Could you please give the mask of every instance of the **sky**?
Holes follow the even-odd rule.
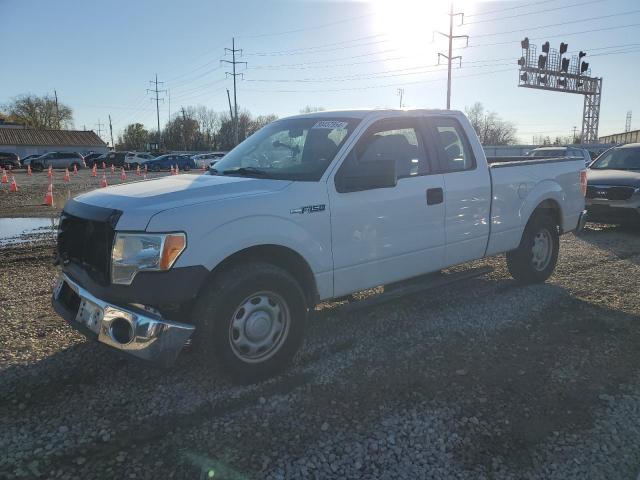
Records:
[[[41,95],[57,93],[59,100],[73,108],[75,128],[98,131],[99,122],[103,139],[108,142],[108,115],[112,120],[115,138],[128,123],[141,122],[150,129],[156,129],[156,107],[147,90],[157,73],[160,83],[160,121],[162,125],[182,107],[204,105],[219,111],[228,111],[227,87],[233,95],[230,65],[219,60],[232,60],[225,48],[230,48],[234,36],[240,62],[237,89],[239,107],[256,115],[273,113],[281,117],[296,114],[307,105],[333,109],[399,107],[399,89],[404,89],[403,104],[410,108],[444,108],[446,104],[446,66],[438,64],[438,51],[446,53],[447,39],[433,31],[448,32],[448,0],[315,0],[230,0],[115,0],[103,1],[71,0],[0,0],[0,23],[4,35],[0,45],[0,105],[26,92]],[[569,54],[586,50],[593,76],[604,77],[599,136],[623,131],[628,110],[636,113],[631,128],[640,128],[640,98],[637,80],[640,76],[640,3],[636,0],[558,0],[478,1],[454,1],[454,11],[465,15],[455,17],[454,35],[469,35],[468,47],[464,38],[455,40],[453,56],[462,55],[461,65],[453,69],[451,108],[463,110],[477,101],[516,125],[520,143],[532,143],[534,135],[568,136],[581,127],[583,96],[519,88],[517,59],[521,56],[520,40],[527,35],[538,46],[548,39],[556,49],[562,40],[569,44]]]

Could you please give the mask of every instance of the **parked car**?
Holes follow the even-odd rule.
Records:
[[[541,147],[531,150],[527,155],[528,157],[539,158],[550,158],[571,157],[582,158],[587,166],[592,162],[592,157],[588,150],[580,148],[568,146],[552,146],[550,147]]]
[[[34,159],[39,157],[43,154],[31,154],[21,159],[21,166],[24,168],[26,168],[29,163]]]
[[[640,143],[633,143],[611,148],[599,156],[591,165],[588,171],[588,182],[586,200],[589,221],[611,224],[625,224],[640,225]]]
[[[197,154],[191,157],[194,161],[195,166],[198,168],[208,168],[214,165],[219,160],[224,157],[227,152],[209,152],[211,153]]]
[[[195,164],[189,155],[181,154],[165,154],[142,163],[141,166],[145,166],[151,171],[157,172],[163,170],[168,170],[172,167],[177,165],[180,170],[188,171],[193,168],[195,168]]]
[[[105,160],[100,160],[99,166],[101,166],[102,161],[104,161],[107,166],[113,165],[117,167],[121,167],[125,165],[125,160],[127,152],[109,152],[105,155],[104,159]],[[98,161],[98,159],[95,160]]]
[[[60,219],[56,254],[61,271],[53,293],[53,307],[70,324],[92,338],[134,356],[170,365],[195,331],[204,358],[219,358],[227,372],[246,379],[263,378],[283,368],[302,344],[307,317],[317,303],[381,285],[390,286],[386,298],[429,286],[430,272],[505,252],[509,271],[521,284],[543,283],[555,270],[559,248],[559,235],[579,229],[583,225],[586,175],[583,159],[552,159],[539,162],[511,162],[489,165],[473,127],[461,112],[434,110],[371,110],[312,113],[278,120],[259,130],[220,160],[210,175],[171,177],[96,190],[67,201]],[[449,282],[481,273],[472,270],[448,277]]]
[[[6,169],[10,168],[13,169],[17,169],[21,167],[21,164],[19,156],[17,154],[9,152],[0,152],[0,166]]]
[[[138,165],[140,165],[146,161],[156,158],[152,154],[144,152],[128,152],[125,157],[125,163],[131,168],[137,168]]]
[[[81,154],[74,152],[50,152],[32,159],[28,163],[33,171],[41,171],[49,167],[56,169],[62,169],[67,168],[72,169],[74,166],[79,169],[84,168],[84,160]]]
[[[91,152],[84,156],[85,163],[87,167],[92,167],[95,159],[96,159],[105,154],[103,154],[95,152]]]

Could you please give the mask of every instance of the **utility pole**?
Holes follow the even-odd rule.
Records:
[[[168,103],[168,118],[170,122],[171,120],[171,100],[170,89],[167,89]]]
[[[113,136],[112,123],[110,113],[109,116],[109,125],[110,131],[111,145],[114,149],[115,151],[115,145],[113,140]]]
[[[221,63],[227,63],[232,65],[232,72],[226,72],[226,75],[231,75],[233,78],[234,102],[234,109],[235,115],[233,115],[234,119],[234,128],[235,144],[237,145],[239,142],[239,130],[238,113],[237,94],[236,77],[239,76],[243,77],[243,73],[236,73],[236,64],[242,64],[247,65],[247,62],[240,61],[236,61],[236,53],[240,53],[242,56],[242,49],[235,49],[235,39],[233,36],[232,41],[232,49],[225,48],[225,53],[229,51],[232,55],[232,60],[221,60]]]
[[[625,128],[625,133],[631,131],[631,125],[632,115],[632,111],[628,111],[626,115]]]
[[[397,91],[399,98],[399,108],[401,109],[403,108],[403,104],[404,88],[398,88]]]
[[[154,89],[147,89],[147,93],[151,92],[155,93],[155,97],[150,98],[156,101],[157,117],[157,128],[158,144],[158,148],[160,148],[161,142],[160,126],[159,115],[159,102],[161,99],[164,103],[164,98],[159,98],[159,93],[166,93],[166,90],[158,90],[158,84],[162,84],[165,82],[159,82],[157,78],[157,73],[154,80],[148,82],[152,84],[156,84]]]
[[[230,113],[230,117],[232,121],[234,120],[234,116],[233,114],[231,102],[230,98],[230,94],[229,89],[226,89],[228,98],[229,108]]]
[[[575,145],[577,138],[576,134],[577,132],[577,128],[575,125],[573,128],[573,142]]]
[[[94,124],[97,126],[98,132],[98,136],[101,137],[102,126],[105,125],[100,122],[100,119],[99,119],[97,124]]]
[[[449,33],[447,34],[440,32],[433,32],[445,36],[448,40],[448,54],[445,54],[438,52],[438,66],[440,63],[440,58],[442,57],[447,59],[448,67],[447,94],[447,101],[446,106],[447,110],[450,110],[451,89],[452,69],[452,61],[458,59],[461,67],[462,56],[453,56],[453,39],[464,38],[466,39],[466,46],[468,46],[469,35],[453,35],[453,17],[460,15],[461,17],[461,25],[464,21],[464,13],[454,13],[453,4],[451,1],[449,17]]]
[[[59,110],[58,101],[57,92],[54,88],[55,105],[56,113],[56,119],[57,129],[60,129],[60,121]]]

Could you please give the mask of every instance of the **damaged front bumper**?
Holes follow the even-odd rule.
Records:
[[[65,273],[60,273],[53,291],[52,304],[57,313],[61,316],[73,327],[88,337],[139,358],[167,366],[172,364],[195,330],[195,326],[166,320],[157,315],[135,307],[124,307],[101,300],[83,288]]]

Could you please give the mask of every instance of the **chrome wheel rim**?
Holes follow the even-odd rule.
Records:
[[[290,313],[286,303],[280,295],[269,291],[261,291],[249,296],[236,308],[230,321],[229,332],[229,341],[233,352],[241,360],[250,363],[259,363],[271,358],[282,346],[289,332],[290,320]]]
[[[550,233],[547,229],[539,230],[534,237],[533,244],[531,251],[532,255],[532,265],[537,271],[541,271],[545,270],[551,261],[552,253],[552,238]]]

